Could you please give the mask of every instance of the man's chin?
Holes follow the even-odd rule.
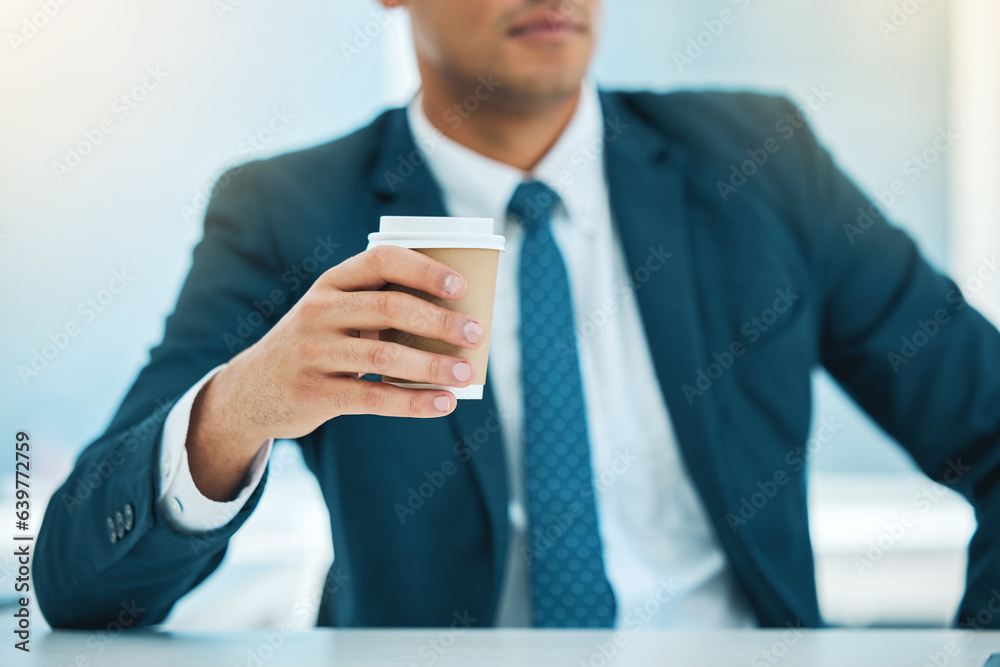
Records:
[[[503,99],[509,103],[517,105],[527,105],[548,103],[561,101],[578,94],[585,72],[580,73],[563,70],[558,72],[534,72],[514,74],[509,72],[505,78],[495,77],[501,84],[499,91],[503,94]]]

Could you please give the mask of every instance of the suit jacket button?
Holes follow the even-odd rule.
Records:
[[[124,520],[125,530],[129,531],[133,528],[134,524],[134,509],[132,503],[127,503],[124,507]]]
[[[106,525],[110,542],[114,544],[118,541],[118,537],[116,527],[114,522],[111,517],[106,517]]]
[[[125,524],[123,515],[121,511],[117,511],[115,514],[115,523],[117,534],[117,539],[122,539],[124,536],[126,531],[125,528]]]

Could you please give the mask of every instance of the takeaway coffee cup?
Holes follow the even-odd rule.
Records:
[[[458,301],[447,301],[417,290],[395,285],[386,288],[415,295],[428,301],[470,315],[483,325],[485,342],[475,350],[461,348],[445,342],[391,329],[380,332],[380,340],[399,343],[418,349],[467,359],[476,369],[475,384],[462,388],[416,383],[401,378],[383,377],[381,381],[409,388],[440,388],[449,390],[459,399],[481,399],[486,379],[490,336],[499,254],[504,251],[505,241],[503,236],[493,234],[493,219],[480,218],[384,216],[380,219],[380,231],[369,235],[369,248],[384,245],[390,245],[413,249],[454,269],[465,278],[468,286],[466,295]]]

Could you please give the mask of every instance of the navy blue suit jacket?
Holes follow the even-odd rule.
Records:
[[[887,223],[836,166],[787,101],[767,96],[718,93],[602,93],[610,198],[654,361],[685,461],[740,585],[763,626],[819,625],[802,458],[811,419],[810,372],[822,365],[883,429],[903,444],[923,471],[971,500],[981,524],[970,546],[967,592],[960,613],[974,616],[1000,586],[1000,485],[1000,333],[963,301],[955,283],[933,271],[906,234]],[[206,214],[205,231],[162,341],[129,392],[106,433],[84,450],[65,484],[50,502],[39,537],[34,569],[40,608],[54,627],[102,627],[135,598],[144,624],[163,620],[176,600],[208,576],[223,558],[228,540],[256,507],[264,481],[232,524],[207,535],[187,536],[173,532],[157,509],[156,447],[169,406],[209,370],[258,340],[324,270],[363,250],[381,215],[446,215],[440,191],[415,147],[402,109],[384,112],[371,125],[327,145],[243,166],[221,178]],[[484,401],[463,401],[449,417],[425,420],[351,416],[335,418],[298,442],[329,506],[336,560],[320,622],[344,626],[430,626],[451,624],[456,609],[489,626],[495,618],[507,544],[507,491],[500,420],[488,385]],[[134,507],[134,526],[116,543],[109,539],[105,521],[128,504]],[[452,473],[412,515],[399,508],[419,504],[410,493],[442,469]]]

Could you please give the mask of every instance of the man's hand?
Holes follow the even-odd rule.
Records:
[[[447,300],[458,300],[466,294],[466,281],[451,268],[412,250],[387,246],[373,248],[351,258],[321,275],[304,296],[260,341],[238,355],[203,388],[194,402],[187,441],[190,469],[196,485],[205,496],[220,501],[231,499],[259,447],[270,438],[296,438],[309,433],[325,422],[340,415],[359,414],[435,418],[449,413],[457,406],[455,396],[446,390],[410,389],[359,379],[362,374],[372,373],[439,385],[465,387],[474,379],[475,369],[468,361],[378,340],[378,330],[391,328],[474,350],[484,338],[482,326],[468,316],[401,292],[380,290],[389,283],[410,287]]]

